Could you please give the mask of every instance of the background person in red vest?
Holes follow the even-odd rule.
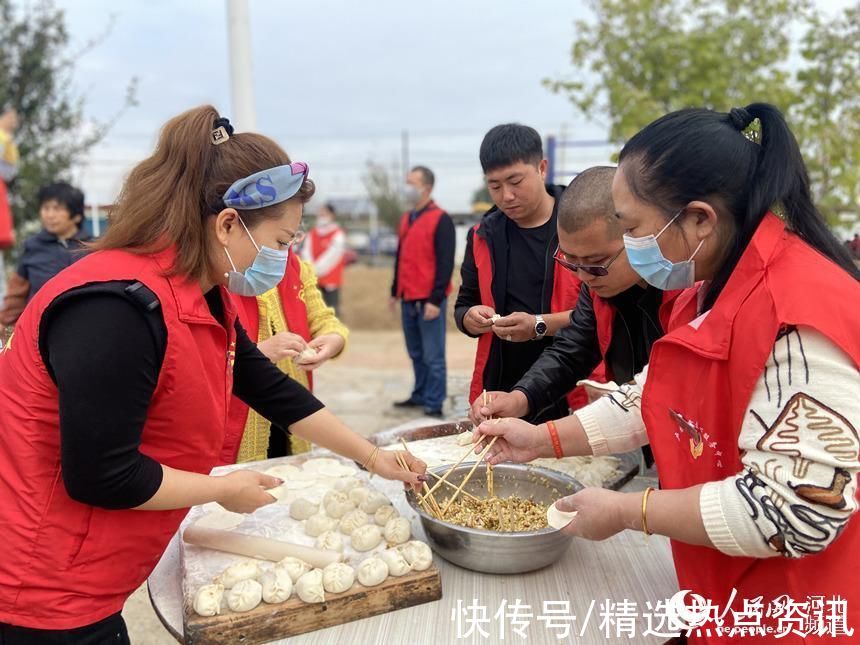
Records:
[[[345,262],[346,242],[346,236],[344,230],[335,222],[336,212],[334,206],[328,203],[320,207],[315,224],[306,238],[302,248],[302,258],[312,263],[317,276],[318,285],[322,292],[326,304],[337,312],[339,304],[339,296],[342,285]]]
[[[447,393],[447,376],[445,348],[447,296],[450,292],[456,242],[453,222],[448,214],[436,205],[432,198],[435,177],[431,170],[423,166],[415,166],[406,177],[405,199],[412,209],[401,217],[393,283],[391,290],[391,308],[400,300],[402,324],[408,353],[413,365],[414,386],[410,397],[393,405],[399,408],[421,407],[427,416],[443,418],[443,406]]]
[[[576,274],[582,283],[576,306],[571,315],[569,324],[558,331],[553,341],[510,392],[491,392],[487,406],[480,396],[472,406],[470,417],[476,424],[490,417],[512,417],[527,418],[550,406],[603,365],[606,370],[602,377],[621,383],[629,381],[647,365],[652,344],[664,334],[659,315],[665,293],[648,284],[632,269],[625,254],[621,227],[616,218],[611,191],[615,167],[591,167],[577,175],[563,193],[558,206],[558,250],[556,262]],[[650,450],[645,447],[645,456],[649,466],[652,462]]]
[[[479,339],[469,400],[472,404],[484,390],[510,391],[549,345],[559,329],[568,324],[581,285],[574,275],[553,261],[557,244],[557,203],[565,187],[545,184],[547,161],[543,156],[541,137],[533,128],[518,124],[505,124],[494,127],[485,136],[480,147],[480,159],[489,191],[495,205],[469,233],[461,274],[462,282],[455,306],[455,321],[461,332]],[[569,402],[562,395],[546,410],[539,411],[542,418],[554,418],[567,413]]]
[[[517,419],[479,426],[479,433],[504,437],[492,449],[491,463],[530,460],[538,456],[601,454],[626,450],[650,441],[660,475],[661,490],[629,493],[589,488],[556,503],[561,510],[578,512],[564,531],[598,541],[628,529],[670,536],[680,589],[701,596],[732,624],[732,614],[758,598],[767,615],[762,624],[783,631],[777,639],[789,643],[819,643],[860,630],[860,520],[857,516],[860,463],[860,307],[860,273],[811,201],[808,177],[797,143],[781,113],[769,104],[757,103],[725,113],[690,108],[661,117],[633,137],[623,148],[612,190],[630,265],[654,287],[686,290],[675,299],[666,335],[654,343],[648,368],[631,383],[564,419],[538,428]],[[689,634],[689,643],[738,643],[742,638],[716,631],[712,621]],[[781,625],[773,614],[788,599],[810,619],[802,624]],[[819,598],[820,618],[811,599]],[[774,635],[755,642],[774,642]]]
[[[249,513],[276,500],[265,491],[281,480],[252,470],[240,470],[224,476],[208,476],[222,449],[231,394],[292,433],[363,464],[380,475],[417,485],[422,475],[402,469],[395,458],[344,426],[307,390],[281,372],[255,345],[239,322],[230,292],[244,297],[265,293],[284,278],[289,248],[299,228],[303,205],[315,191],[305,163],[293,162],[274,141],[256,133],[233,134],[231,125],[212,106],[202,106],[175,117],[164,126],[153,155],[132,169],[112,210],[110,227],[93,252],[50,280],[28,304],[0,358],[0,524],[3,528],[4,557],[0,559],[0,643],[129,643],[120,611],[127,597],[147,578],[191,506],[215,501],[231,511]],[[422,473],[424,465],[402,453]]]

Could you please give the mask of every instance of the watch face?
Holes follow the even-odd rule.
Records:
[[[535,327],[535,328],[537,335],[542,335],[546,334],[547,330],[547,324],[544,322],[538,322]]]

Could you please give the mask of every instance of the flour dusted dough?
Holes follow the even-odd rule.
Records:
[[[340,562],[336,562],[328,565],[323,569],[323,585],[326,592],[333,593],[341,593],[346,591],[353,585],[355,578],[355,570],[350,566]]]
[[[221,603],[224,592],[224,586],[220,584],[209,584],[199,588],[196,593],[193,602],[193,609],[198,615],[208,617],[220,614],[221,608]]]
[[[262,587],[260,583],[252,579],[246,579],[238,583],[227,592],[227,603],[230,609],[235,612],[245,612],[253,609],[260,604],[262,597]]]

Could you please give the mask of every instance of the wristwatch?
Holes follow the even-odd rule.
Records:
[[[548,330],[548,327],[542,315],[536,315],[535,318],[535,327],[534,325],[535,335],[534,340],[539,340],[544,338]]]

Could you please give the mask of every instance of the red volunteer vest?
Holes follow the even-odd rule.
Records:
[[[495,309],[496,305],[492,293],[493,273],[494,269],[489,246],[485,238],[478,233],[481,224],[473,226],[473,255],[478,276],[481,304]],[[554,262],[553,287],[551,298],[551,313],[557,313],[575,308],[581,283],[572,272]],[[470,388],[469,400],[471,405],[484,391],[484,373],[489,357],[492,345],[493,334],[489,332],[481,335],[478,339],[474,370]],[[577,387],[567,395],[569,405],[573,409],[577,409],[587,404],[587,395],[582,387]],[[605,381],[602,363],[590,377],[596,380]]]
[[[0,178],[0,249],[12,248],[15,243],[15,235],[12,210],[9,201],[7,188],[4,181]]]
[[[320,233],[316,227],[312,229],[309,235],[311,244],[311,249],[314,260],[326,252],[331,245],[332,241],[337,234],[343,234],[343,229],[338,226],[334,226],[330,231],[324,234]],[[340,288],[343,283],[343,274],[345,263],[343,255],[338,263],[326,274],[317,276],[319,286],[325,288]]]
[[[291,332],[300,335],[306,342],[311,340],[307,309],[302,295],[301,265],[297,254],[290,253],[285,276],[277,287],[288,327]],[[235,396],[231,397],[227,427],[220,459],[221,464],[235,464],[247,420],[249,407]],[[257,297],[244,297],[231,294],[236,306],[239,320],[251,340],[255,342],[259,337],[259,310]],[[313,373],[307,372],[309,388],[313,389]]]
[[[822,333],[860,365],[860,284],[785,228],[773,214],[766,215],[712,310],[707,315],[696,318],[697,289],[687,289],[675,302],[668,334],[654,344],[642,402],[642,411],[663,489],[679,489],[724,479],[743,470],[737,443],[746,408],[781,327],[800,325],[811,327]],[[724,610],[733,587],[738,591],[733,610],[743,610],[743,600],[763,596],[765,609],[773,598],[786,594],[796,602],[805,602],[810,595],[847,598],[848,627],[860,628],[860,518],[853,516],[838,538],[821,552],[798,559],[729,557],[714,549],[673,542],[672,547],[680,588],[693,590]],[[724,636],[691,636],[690,643],[719,643],[736,642]],[[829,639],[791,635],[779,640],[786,643],[819,643]],[[694,442],[701,456],[694,456]],[[687,422],[675,422],[676,415]]]
[[[71,500],[64,487],[61,469],[57,388],[49,376],[38,348],[38,330],[43,311],[62,293],[84,284],[116,280],[139,280],[158,296],[168,336],[165,356],[141,439],[140,451],[159,462],[176,469],[207,474],[216,463],[222,444],[232,386],[235,309],[222,291],[228,332],[212,317],[198,283],[164,275],[172,264],[173,252],[169,250],[155,255],[136,255],[122,251],[97,252],[77,262],[47,283],[28,305],[17,324],[15,334],[0,358],[0,522],[3,529],[4,557],[0,559],[0,622],[43,629],[67,629],[90,624],[121,610],[127,597],[148,577],[188,509],[165,511],[105,510]],[[87,348],[81,347],[81,360],[86,360]]]
[[[408,213],[402,214],[399,230],[399,241],[397,297],[405,301],[427,300],[432,292],[435,279],[436,257],[434,242],[436,229],[440,219],[445,213],[432,200],[418,218],[410,226]],[[446,290],[446,296],[451,292],[450,283]]]

